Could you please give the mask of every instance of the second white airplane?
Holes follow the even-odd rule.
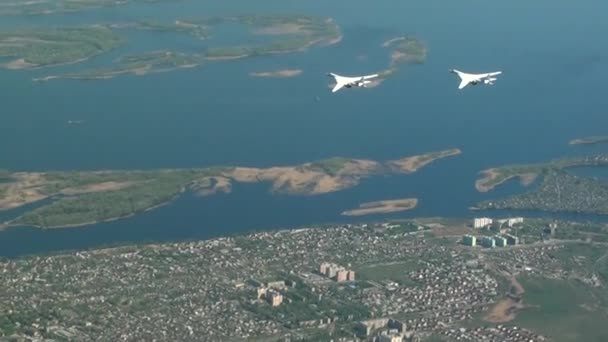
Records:
[[[480,74],[471,74],[465,73],[455,69],[449,71],[458,75],[461,81],[459,85],[458,89],[462,89],[470,84],[476,85],[482,82],[484,84],[491,85],[495,84],[493,82],[497,80],[496,76],[502,73],[502,71]]]
[[[335,80],[335,85],[332,90],[334,93],[344,87],[349,88],[354,86],[359,87],[366,87],[367,84],[371,83],[370,79],[378,77],[380,75],[376,74],[354,77],[347,77],[338,75],[334,73],[328,73],[327,75],[331,77]]]

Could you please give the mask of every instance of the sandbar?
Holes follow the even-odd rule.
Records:
[[[270,71],[258,72],[251,72],[249,75],[253,77],[274,78],[287,78],[294,77],[300,75],[303,71],[300,69],[285,69],[281,70]]]
[[[405,199],[386,200],[363,203],[356,209],[348,210],[341,213],[341,215],[346,216],[360,216],[373,214],[390,213],[398,212],[403,211],[410,210],[416,207],[418,202],[417,198],[403,198]]]
[[[412,173],[432,162],[446,157],[458,155],[462,153],[461,149],[456,148],[447,150],[419,155],[400,159],[391,161],[388,164],[394,168],[402,172],[407,173]]]

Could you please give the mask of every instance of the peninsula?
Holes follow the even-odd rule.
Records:
[[[347,216],[359,216],[375,214],[390,213],[405,211],[413,209],[417,206],[418,200],[414,198],[403,198],[405,199],[385,200],[363,203],[358,208],[342,212],[342,215]]]
[[[524,186],[531,184],[536,179],[542,176],[542,181],[538,188],[526,193],[505,198],[484,201],[477,204],[473,209],[506,209],[539,210],[551,212],[568,212],[594,214],[608,214],[608,183],[594,178],[577,176],[568,172],[568,168],[579,167],[608,167],[608,155],[597,155],[584,157],[560,159],[545,163],[509,166],[489,169],[482,172],[483,177],[476,181],[476,189],[481,192],[489,191],[510,179],[519,178]]]
[[[537,177],[546,173],[552,170],[561,170],[576,167],[587,167],[604,166],[608,165],[608,155],[602,154],[590,156],[559,159],[544,163],[533,164],[511,165],[487,169],[480,172],[481,176],[475,183],[476,189],[480,192],[487,192],[492,190],[497,186],[506,182],[512,179],[519,178],[523,186],[526,186],[532,183]]]
[[[196,169],[174,169],[121,171],[115,170],[93,171],[3,172],[3,180],[0,184],[0,210],[8,210],[22,207],[45,199],[51,201],[35,209],[27,210],[16,219],[4,223],[10,226],[24,225],[48,228],[79,226],[126,217],[166,204],[187,191],[192,191],[204,196],[210,196],[220,192],[230,193],[234,182],[249,183],[268,182],[272,193],[290,195],[315,195],[344,190],[358,185],[362,179],[381,174],[411,174],[433,161],[460,153],[458,148],[384,162],[370,160],[336,157],[294,166],[282,166],[266,168],[240,167],[212,167]]]
[[[608,183],[596,179],[576,176],[563,171],[556,170],[552,170],[545,175],[539,188],[524,194],[516,195],[502,199],[494,200],[490,200],[479,203],[476,207],[480,209],[505,209],[538,210],[550,212],[563,212],[593,214],[608,214]]]

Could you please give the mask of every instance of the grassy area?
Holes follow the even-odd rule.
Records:
[[[171,23],[165,23],[157,21],[149,20],[144,21],[137,22],[137,28],[139,29],[163,32],[185,33],[199,39],[207,39],[210,35],[207,27],[200,25],[192,23],[179,21]]]
[[[252,30],[261,32],[268,37],[267,41],[259,44],[249,44],[245,42],[241,45],[218,47],[214,46],[200,47],[201,53],[184,53],[176,51],[158,51],[141,53],[120,58],[108,67],[96,68],[70,74],[42,77],[35,80],[46,81],[54,79],[82,79],[86,80],[107,79],[126,74],[143,75],[154,72],[169,71],[184,67],[199,66],[209,59],[217,60],[258,56],[301,51],[314,45],[319,45],[333,41],[340,37],[340,28],[330,19],[321,17],[299,16],[259,16],[253,16],[221,17],[214,17],[168,23],[148,20],[135,23],[111,26],[116,29],[127,28],[179,34],[187,34],[199,39],[207,39],[213,32],[213,28],[225,23],[236,23]],[[18,54],[18,50],[12,44],[5,46],[7,53]],[[63,51],[63,58],[68,61],[67,51]],[[33,63],[28,57],[27,62]],[[73,58],[69,61],[78,60]],[[98,28],[109,30],[109,28]]]
[[[608,316],[605,309],[606,305],[607,294],[605,289],[596,290],[576,281],[562,281],[531,277],[519,279],[526,291],[524,295],[524,302],[528,305],[534,306],[520,312],[514,322],[520,326],[534,330],[546,335],[558,342],[583,341],[608,341],[608,327],[605,323]]]
[[[110,7],[132,4],[160,2],[164,0],[123,0],[119,1],[111,0],[88,0],[84,1],[66,0],[39,1],[4,0],[4,6],[0,8],[0,15],[48,15],[62,13],[72,13],[99,8]]]
[[[209,170],[187,170],[131,171],[83,172],[54,172],[46,174],[39,191],[46,196],[58,196],[51,203],[25,213],[11,223],[19,225],[30,225],[42,227],[61,227],[73,225],[80,225],[128,216],[162,204],[168,202],[194,181],[209,175]],[[94,187],[103,186],[108,182],[115,182],[121,186],[115,187],[112,183],[108,189]],[[67,192],[70,188],[74,192]]]
[[[332,176],[336,174],[344,168],[348,163],[352,162],[352,159],[348,158],[340,157],[334,157],[310,163],[307,167],[314,170],[319,170]]]
[[[421,266],[415,261],[406,261],[402,262],[383,264],[368,265],[357,267],[356,266],[355,271],[359,280],[381,281],[386,280],[390,280],[409,285],[417,285],[409,276],[408,273],[419,268]]]
[[[18,68],[32,66],[43,66],[77,62],[84,59],[107,52],[119,46],[123,40],[111,29],[101,26],[92,26],[88,27],[66,28],[23,29],[12,31],[5,31],[0,34],[0,57],[23,59],[26,64],[12,66]]]

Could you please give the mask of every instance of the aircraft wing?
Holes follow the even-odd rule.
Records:
[[[461,79],[461,81],[458,87],[458,89],[463,89],[465,87],[469,84],[469,80],[465,79]]]
[[[498,75],[502,73],[501,71],[496,71],[498,72],[493,72],[479,75],[475,75],[478,76],[481,80],[481,78],[485,78],[494,76]]]
[[[332,93],[334,93],[341,89],[344,85],[345,84],[337,81],[336,82],[336,83],[332,90],[331,89]]]
[[[378,74],[373,74],[371,75],[366,75],[361,77],[361,79],[367,80],[368,79],[375,78],[379,76]]]

